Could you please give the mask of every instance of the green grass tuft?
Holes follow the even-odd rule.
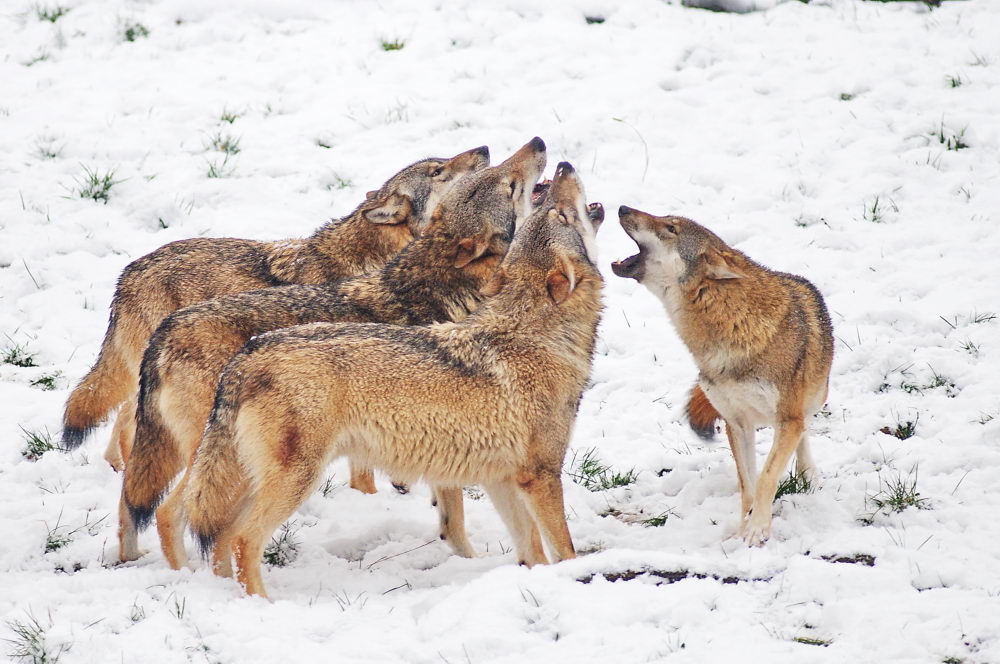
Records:
[[[122,27],[122,36],[125,42],[134,42],[138,39],[148,37],[150,33],[149,29],[141,23],[126,22]]]
[[[879,479],[880,485],[878,492],[866,496],[866,503],[874,507],[873,512],[867,520],[869,523],[877,514],[889,514],[902,512],[911,507],[919,509],[929,509],[928,500],[920,495],[917,489],[917,473],[915,471],[906,477],[897,473],[895,477],[885,480],[880,475]]]
[[[8,656],[17,661],[35,664],[57,664],[66,646],[61,646],[54,652],[45,640],[46,630],[29,612],[25,621],[10,620],[5,623],[12,634],[12,638],[3,639],[9,644]]]
[[[381,46],[382,50],[388,52],[393,51],[397,51],[403,49],[405,45],[405,41],[398,39],[394,39],[392,40],[381,40]]]
[[[4,363],[23,368],[36,367],[35,360],[36,354],[28,351],[25,345],[10,343],[0,352],[0,359]]]
[[[54,23],[60,18],[68,13],[70,9],[59,5],[51,6],[36,5],[35,8],[36,15],[39,20]]]
[[[62,449],[53,441],[51,434],[47,430],[41,431],[31,431],[19,426],[22,432],[25,443],[25,447],[22,451],[22,456],[29,461],[35,461],[49,451]]]
[[[208,161],[207,177],[211,179],[229,177],[235,172],[235,167],[229,164],[229,154],[226,154],[221,161],[217,160],[212,161]]]
[[[92,171],[84,165],[84,175],[77,182],[78,188],[76,193],[80,198],[89,199],[107,204],[109,200],[111,191],[113,187],[124,180],[114,180],[115,169],[108,170],[102,174],[96,169]]]
[[[969,148],[970,146],[964,139],[965,134],[967,127],[957,131],[947,128],[944,124],[943,118],[940,125],[930,133],[931,138],[935,139],[949,151],[956,151]]]
[[[45,391],[51,391],[57,389],[56,381],[62,374],[59,370],[50,374],[44,374],[33,380],[29,384],[33,387],[38,387]]]
[[[809,637],[796,637],[792,640],[798,643],[809,645],[825,647],[829,646],[832,642],[832,640],[826,640],[817,638]]]
[[[273,537],[265,548],[262,559],[264,563],[270,566],[283,567],[294,561],[298,554],[299,543],[295,535],[299,528],[294,528],[295,522],[291,521],[283,524],[279,530],[279,534]]]
[[[592,448],[584,452],[579,458],[575,452],[571,464],[571,469],[568,474],[572,481],[591,491],[601,491],[633,484],[637,478],[637,472],[633,469],[623,472],[616,471],[601,462],[597,454],[596,448]]]
[[[238,154],[241,150],[239,137],[235,137],[229,134],[225,134],[220,131],[210,137],[210,148],[214,150],[222,152],[228,155],[233,155]]]
[[[808,477],[805,473],[796,473],[790,472],[778,485],[775,495],[775,501],[786,495],[811,493],[814,489]]]

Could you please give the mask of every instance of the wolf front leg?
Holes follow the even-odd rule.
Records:
[[[804,420],[801,407],[796,410],[782,409],[780,405],[775,440],[766,460],[756,487],[753,505],[750,515],[744,522],[740,535],[749,546],[759,546],[769,537],[772,520],[772,505],[777,488],[778,479],[788,466],[793,454],[799,446],[804,433]]]
[[[350,463],[350,487],[363,493],[370,494],[375,494],[377,490],[374,480],[374,475],[372,469],[358,466],[352,460]]]
[[[463,495],[461,487],[448,487],[436,486],[432,488],[433,501],[438,510],[441,539],[446,541],[456,555],[467,558],[474,558],[477,554],[468,539],[465,528]]]

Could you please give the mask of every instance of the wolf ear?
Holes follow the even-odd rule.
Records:
[[[747,276],[745,273],[733,264],[727,255],[715,249],[710,249],[705,252],[704,257],[706,265],[706,269],[705,273],[708,278],[718,280],[741,279]]]
[[[507,279],[507,275],[503,267],[499,267],[494,273],[487,283],[481,288],[480,293],[483,297],[492,297],[498,294],[505,284]]]
[[[550,269],[546,277],[546,284],[549,296],[556,305],[562,304],[572,293],[580,283],[577,267],[572,259],[562,255],[557,255],[555,266]]]
[[[412,202],[408,196],[397,193],[393,193],[374,207],[370,208],[363,213],[365,217],[370,223],[393,225],[405,222],[412,213]]]
[[[481,238],[467,237],[459,241],[457,251],[454,262],[454,267],[461,269],[483,255],[488,247],[488,243]]]
[[[367,192],[366,193],[366,200],[370,200],[374,198],[378,193],[378,190],[372,190]]]

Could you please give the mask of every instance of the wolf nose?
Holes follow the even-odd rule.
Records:
[[[574,167],[568,162],[563,161],[558,164],[557,168],[555,173],[556,177],[562,177],[570,175],[574,173],[575,171]]]
[[[538,152],[542,152],[546,151],[546,147],[545,143],[541,138],[536,136],[531,140],[529,144],[533,150]]]
[[[477,148],[472,151],[473,154],[484,158],[489,159],[490,154],[488,146],[483,145]]]
[[[629,214],[635,210],[625,205],[621,205],[618,211],[619,217],[625,216]]]

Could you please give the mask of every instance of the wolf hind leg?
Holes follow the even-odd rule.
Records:
[[[796,451],[795,469],[797,474],[804,475],[807,479],[812,480],[816,479],[818,472],[814,459],[812,455],[808,433],[804,431]]]
[[[511,534],[519,563],[529,567],[538,564],[547,564],[549,561],[544,551],[540,535],[533,518],[519,490],[514,482],[498,482],[484,485],[483,487]]]
[[[183,476],[156,511],[156,524],[164,556],[171,568],[177,571],[187,563],[187,557],[184,545],[183,534],[187,521],[183,505],[185,492],[191,473],[191,466],[195,458],[192,457]]]
[[[561,478],[558,471],[522,471],[518,477],[518,485],[526,497],[526,502],[542,535],[552,554],[554,562],[575,558],[576,554],[565,516],[564,498]]]

